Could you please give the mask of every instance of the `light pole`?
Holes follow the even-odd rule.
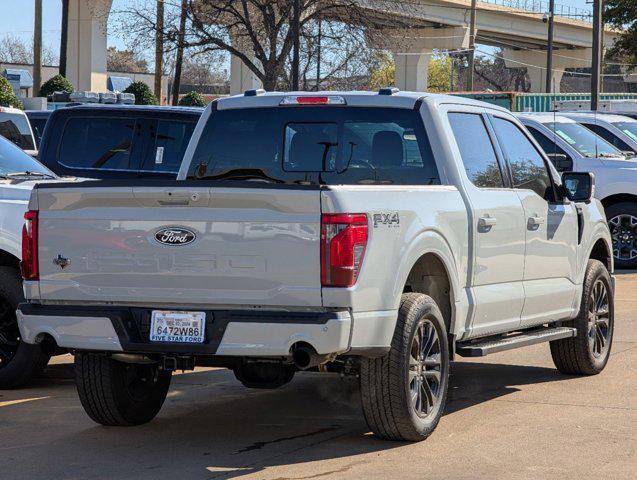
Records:
[[[598,107],[600,88],[601,58],[601,54],[602,48],[601,43],[602,21],[602,0],[594,0],[593,5],[593,28],[592,51],[591,85],[591,110],[596,111]]]
[[[470,21],[469,44],[469,69],[467,81],[467,91],[473,91],[474,83],[474,75],[475,53],[475,43],[476,21],[476,14],[477,0],[472,0],[471,4]]]
[[[553,50],[554,28],[554,21],[555,1],[551,0],[549,2],[548,32],[547,55],[546,80],[546,93],[552,93],[552,87],[553,77],[552,73],[553,67]]]

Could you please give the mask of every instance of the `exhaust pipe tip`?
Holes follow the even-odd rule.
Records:
[[[306,370],[317,366],[328,361],[328,356],[318,354],[311,346],[301,345],[293,347],[292,354],[292,358],[295,365],[299,370]]]

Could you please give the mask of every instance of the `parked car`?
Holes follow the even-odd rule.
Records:
[[[21,338],[18,327],[15,312],[18,304],[24,300],[19,264],[23,253],[22,236],[24,217],[32,188],[39,183],[66,182],[70,179],[60,179],[52,172],[5,138],[0,138],[0,317],[0,388],[12,388],[23,384],[43,369],[55,348],[54,344],[46,341],[35,345],[24,343]]]
[[[620,150],[631,156],[637,156],[637,120],[628,116],[600,113],[564,112],[563,114],[588,128],[599,136],[603,138]]]
[[[40,148],[39,147],[46,123],[53,110],[26,110],[25,113],[28,119],[32,129],[35,139],[36,144],[36,148]]]
[[[28,120],[24,112],[19,109],[11,107],[0,107],[0,136],[6,138],[30,155],[33,156],[37,155],[36,145],[34,135]]]
[[[581,172],[565,172],[561,179],[535,141],[508,110],[468,99],[383,90],[379,93],[261,94],[258,90],[212,103],[201,118],[176,181],[86,182],[81,185],[39,185],[32,193],[23,243],[28,246],[22,263],[27,301],[19,306],[19,323],[24,341],[33,344],[47,338],[75,353],[77,387],[82,404],[92,419],[106,426],[147,423],[158,413],[166,396],[173,370],[205,365],[230,367],[244,386],[273,389],[290,381],[297,370],[325,368],[359,376],[364,415],[374,434],[386,439],[421,440],[434,430],[444,409],[452,356],[477,356],[550,340],[553,362],[562,373],[585,375],[600,373],[609,359],[614,321],[611,239],[600,202],[591,198],[594,176]]]
[[[88,104],[60,109],[51,114],[41,141],[39,160],[58,175],[68,175],[102,179],[141,177],[174,178],[178,170],[190,138],[203,109],[191,107],[180,107]]]
[[[613,253],[617,268],[637,268],[637,160],[633,157],[626,158],[618,149],[579,123],[574,117],[547,113],[519,113],[518,117],[535,138],[560,171],[586,171],[594,173],[596,178],[595,195],[604,205],[613,240]]]

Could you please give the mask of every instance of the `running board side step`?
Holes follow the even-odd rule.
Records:
[[[485,356],[490,354],[560,339],[575,337],[577,333],[576,328],[565,327],[544,327],[518,332],[497,337],[491,337],[458,343],[456,345],[456,353],[461,356],[466,357],[478,357]]]

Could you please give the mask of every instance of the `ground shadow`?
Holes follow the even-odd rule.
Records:
[[[162,411],[156,420],[147,425],[129,428],[108,428],[94,425],[88,420],[70,389],[73,375],[72,364],[52,365],[38,382],[38,388],[14,392],[13,397],[48,391],[56,409],[68,418],[55,418],[63,425],[55,442],[31,448],[31,455],[57,459],[65,468],[59,472],[51,471],[51,466],[40,476],[29,470],[31,478],[61,478],[72,471],[76,478],[89,477],[102,466],[110,478],[233,478],[259,472],[269,467],[348,457],[401,447],[403,443],[381,441],[370,435],[361,414],[357,380],[328,374],[299,374],[290,385],[274,391],[248,390],[241,386],[230,371],[215,370],[174,376],[170,394]],[[449,400],[445,414],[449,414],[518,391],[521,385],[548,382],[568,378],[549,368],[469,362],[460,362],[452,364]],[[50,426],[51,416],[43,404],[34,414],[21,421]],[[82,450],[82,459],[78,460],[72,452]]]

